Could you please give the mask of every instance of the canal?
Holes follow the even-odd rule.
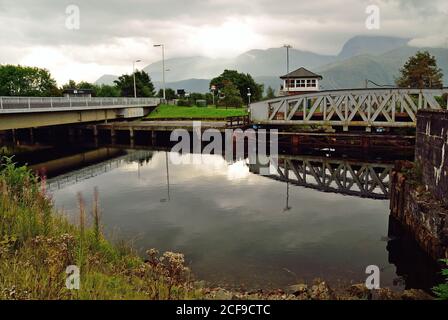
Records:
[[[364,194],[355,186],[350,194],[342,187],[341,176],[336,175],[331,189],[319,187],[315,176],[307,177],[307,183],[262,175],[244,159],[228,162],[220,155],[200,155],[200,163],[173,164],[166,147],[102,146],[80,145],[68,148],[64,145],[46,146],[40,145],[12,149],[16,162],[29,164],[31,168],[47,176],[47,188],[57,208],[72,221],[76,221],[78,213],[77,195],[81,194],[90,209],[95,187],[99,192],[102,224],[107,237],[113,241],[129,243],[142,254],[149,248],[183,253],[196,278],[205,281],[208,285],[251,290],[279,288],[320,278],[335,286],[364,282],[366,277],[365,270],[368,265],[377,265],[381,270],[381,286],[399,290],[406,288],[421,288],[428,290],[439,280],[437,265],[426,256],[389,215],[389,203],[380,186],[370,188],[371,194]],[[393,166],[393,160],[404,156],[387,154],[380,156],[358,159],[352,155],[309,151],[283,157],[303,169],[307,163],[310,171],[342,164],[350,159],[351,168],[356,171],[365,166],[381,175],[385,166]],[[287,162],[280,155],[280,165]],[[389,177],[382,176],[386,186]]]

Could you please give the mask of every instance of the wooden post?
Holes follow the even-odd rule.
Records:
[[[30,143],[33,144],[34,144],[34,133],[33,128],[29,128]]]
[[[157,141],[157,136],[156,131],[152,130],[154,131],[151,131],[151,141],[152,145],[155,145]]]

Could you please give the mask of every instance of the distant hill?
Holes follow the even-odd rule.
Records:
[[[365,54],[374,55],[379,55],[395,49],[406,46],[410,39],[393,37],[379,36],[355,36],[347,41],[344,45],[341,51],[338,56],[339,59],[345,59],[356,56]]]
[[[95,85],[96,84],[102,85],[100,84],[112,85],[114,84],[114,80],[117,80],[119,76],[107,74],[100,77],[100,78],[95,81]]]
[[[209,91],[209,87],[210,79],[185,79],[187,80],[183,80],[174,82],[167,82],[166,85],[167,88],[171,88],[175,90],[180,89],[184,89],[188,92],[192,92],[205,93]],[[154,81],[154,85],[157,90],[162,89],[163,85],[161,81]]]
[[[286,73],[285,60],[285,48],[272,48],[265,50],[252,50],[231,59],[212,59],[204,57],[195,57],[167,59],[165,62],[165,67],[170,70],[166,74],[167,79],[171,81],[176,81],[193,78],[210,79],[222,73],[224,69],[233,69],[241,72],[250,73],[253,77],[271,75],[279,76]],[[304,65],[310,68],[315,68],[322,65],[336,60],[336,57],[316,54],[311,52],[292,49],[290,51],[290,66]],[[150,74],[153,81],[161,81],[162,77],[161,73],[162,67],[162,61],[157,62],[149,65],[143,69]]]
[[[408,39],[403,38],[379,36],[356,36],[346,42],[338,55],[324,55],[294,48],[290,50],[290,70],[303,66],[322,75],[324,78],[322,82],[323,88],[329,89],[338,88],[350,88],[363,87],[366,78],[380,84],[393,84],[400,68],[409,57],[422,48],[411,47],[407,45]],[[280,84],[279,76],[286,73],[284,48],[271,48],[264,50],[251,50],[230,59],[213,59],[199,56],[174,58],[165,60],[165,67],[170,70],[166,72],[167,87],[198,92],[207,92],[209,79],[221,74],[224,69],[232,69],[251,74],[257,82],[263,83],[267,89],[268,85],[278,90]],[[436,56],[438,63],[445,75],[444,82],[448,85],[448,49],[437,48],[426,49]],[[162,62],[158,61],[145,67],[144,70],[149,73],[157,88],[161,87],[161,78]],[[113,75],[104,75],[95,82],[111,84],[117,77]]]
[[[416,48],[407,46],[392,50],[377,56],[369,55],[359,55],[348,59],[323,66],[317,69],[317,72],[323,76],[322,85],[325,89],[352,88],[359,88],[365,86],[365,78],[380,84],[394,85],[395,79],[399,74],[399,70],[410,56],[414,55],[419,50],[427,50],[436,57],[439,66],[442,70],[444,75],[444,83],[448,85],[448,49],[438,48]]]

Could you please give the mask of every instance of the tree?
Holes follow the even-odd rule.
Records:
[[[103,84],[101,85],[97,85],[95,86],[96,96],[99,97],[119,97],[120,95],[120,89],[116,86]]]
[[[62,86],[62,90],[71,89],[78,89],[78,83],[77,85],[76,81],[70,79],[68,83],[67,83]]]
[[[149,75],[144,71],[135,71],[136,87],[137,97],[153,97],[155,94],[154,86]],[[121,96],[128,97],[134,97],[134,79],[132,74],[130,75],[124,74],[114,81],[114,82],[121,92]]]
[[[0,95],[7,96],[47,96],[60,95],[56,82],[52,77],[49,71],[45,69],[35,67],[31,67],[10,65],[0,65]]]
[[[275,90],[270,86],[268,86],[266,93],[265,99],[270,99],[275,98]]]
[[[104,84],[100,85],[95,84],[84,81],[77,83],[73,80],[68,80],[70,81],[62,86],[62,90],[69,89],[78,89],[76,90],[87,89],[92,90],[92,96],[101,97],[119,97],[120,95],[120,89],[115,85],[108,85]]]
[[[240,93],[238,89],[232,82],[229,81],[224,84],[223,90],[222,88],[221,93],[223,95],[222,102],[223,103],[225,107],[229,107],[234,108],[241,107],[243,104],[243,100],[240,95]]]
[[[69,82],[63,85],[61,90],[74,89],[79,90],[83,89],[92,90],[92,96],[98,96],[98,91],[99,87],[96,85],[95,84],[84,81],[77,83],[73,80],[69,80]]]
[[[248,88],[250,89],[251,97],[252,102],[261,100],[263,92],[263,85],[256,83],[250,74],[239,73],[234,70],[224,70],[224,72],[219,76],[211,80],[210,86],[215,85],[217,89],[222,90],[225,86],[227,82],[231,82],[236,86],[239,91],[239,95],[243,99],[245,103],[248,103]]]
[[[436,58],[427,51],[422,52],[418,51],[415,55],[409,58],[408,60],[400,70],[400,78],[396,79],[396,84],[401,87],[412,88],[439,88],[443,87],[443,75],[441,69],[438,68]]]
[[[166,100],[173,100],[177,98],[177,94],[176,94],[175,90],[174,90],[170,88],[166,88],[165,90],[165,94]],[[160,89],[157,94],[157,97],[162,98],[163,96],[163,89]]]

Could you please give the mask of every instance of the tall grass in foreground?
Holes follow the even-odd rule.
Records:
[[[93,227],[88,227],[87,212],[82,195],[78,195],[79,209],[79,226],[71,225],[64,216],[55,212],[51,199],[45,193],[45,189],[41,187],[36,177],[25,167],[18,167],[8,158],[2,158],[0,168],[0,299],[185,299],[202,297],[202,290],[195,287],[195,283],[190,280],[190,272],[184,265],[184,260],[181,254],[167,252],[160,256],[156,250],[149,250],[147,261],[143,260],[130,249],[115,246],[105,240],[101,232],[98,190],[94,192],[94,204],[92,210]],[[79,266],[81,274],[79,291],[66,289],[66,268],[71,265]]]

